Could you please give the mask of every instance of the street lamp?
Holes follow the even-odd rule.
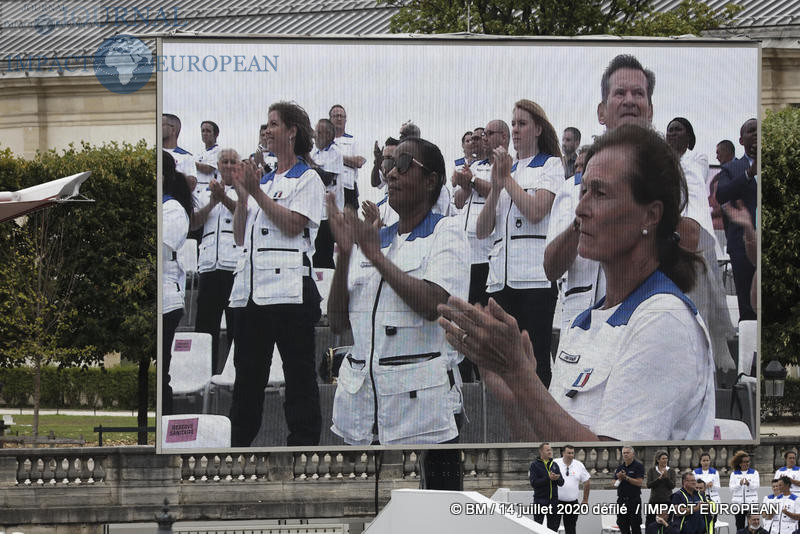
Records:
[[[785,379],[787,375],[787,370],[778,360],[772,360],[767,365],[764,371],[765,396],[769,398],[782,398],[784,394]]]

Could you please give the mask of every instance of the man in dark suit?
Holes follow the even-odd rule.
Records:
[[[741,202],[750,214],[754,227],[757,202],[757,140],[758,124],[755,118],[745,121],[740,130],[740,144],[744,147],[745,153],[743,157],[724,164],[718,175],[716,198],[720,205],[730,202]],[[728,251],[731,261],[739,308],[740,320],[756,320],[756,314],[750,303],[750,288],[756,267],[747,259],[742,227],[733,223],[724,215],[724,224]]]

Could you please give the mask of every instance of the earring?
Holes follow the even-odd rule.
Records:
[[[648,234],[648,230],[647,228],[643,228],[641,232],[643,236],[647,236]]]

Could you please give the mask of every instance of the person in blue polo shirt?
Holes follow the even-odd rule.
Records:
[[[559,466],[553,459],[552,449],[549,443],[542,443],[539,447],[539,457],[530,464],[529,471],[529,479],[534,491],[533,504],[541,507],[534,514],[534,521],[544,525],[544,517],[547,516],[547,528],[553,531],[558,529],[560,518],[557,508],[558,504],[558,488],[564,484],[564,480],[561,474]]]
[[[254,163],[244,164],[246,173],[234,177],[237,199],[234,215],[234,239],[243,250],[237,265],[229,306],[235,310],[234,359],[236,373],[230,417],[232,426],[232,446],[249,446],[260,430],[266,385],[275,344],[281,353],[286,384],[284,410],[288,429],[287,446],[318,445],[321,431],[321,416],[315,366],[314,327],[320,317],[320,295],[310,273],[315,240],[322,214],[324,186],[309,157],[313,133],[307,113],[295,103],[280,102],[270,105],[266,133],[270,150],[277,156],[276,169],[259,180]]]
[[[643,464],[635,459],[634,448],[625,445],[621,450],[623,461],[616,469],[615,473],[617,492],[617,504],[625,506],[625,510],[617,514],[617,524],[622,534],[641,534],[641,488],[644,481],[645,473]]]

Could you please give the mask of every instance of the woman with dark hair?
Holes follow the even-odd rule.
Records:
[[[711,466],[711,455],[707,452],[703,452],[700,456],[700,465],[694,471],[696,479],[705,481],[705,493],[713,502],[719,505],[720,501],[719,493],[720,481],[719,473],[715,468]],[[716,521],[717,514],[715,513],[713,517],[714,521]]]
[[[186,275],[179,253],[186,240],[189,229],[189,221],[193,211],[192,195],[184,175],[176,171],[176,163],[169,153],[162,151],[162,302],[162,368],[161,379],[162,401],[162,415],[172,414],[172,391],[169,372],[171,360],[171,350],[175,331],[183,315]]]
[[[750,467],[751,463],[751,456],[746,452],[741,450],[736,452],[730,462],[732,470],[729,481],[729,487],[731,491],[731,502],[734,504],[758,504],[759,500],[758,492],[760,477],[758,471]],[[736,527],[739,531],[744,528],[746,519],[746,513],[736,513],[735,518]]]
[[[236,376],[230,414],[233,446],[249,446],[261,427],[264,396],[275,343],[281,353],[286,384],[284,410],[288,431],[287,445],[318,445],[321,429],[319,395],[314,364],[314,327],[320,317],[320,297],[310,273],[310,258],[314,252],[314,242],[322,213],[324,186],[308,157],[312,144],[312,129],[306,112],[295,103],[279,102],[270,106],[265,137],[270,149],[277,157],[276,169],[260,179],[253,164],[243,164],[234,178],[237,200],[233,221],[235,243],[244,249],[237,267],[229,306],[235,309],[234,358]]]
[[[458,220],[432,212],[445,178],[444,160],[438,148],[430,142],[417,138],[410,138],[399,144],[392,157],[384,157],[389,203],[399,217],[398,222],[379,229],[349,213],[341,214],[330,194],[327,200],[330,225],[340,250],[328,303],[328,318],[335,334],[352,329],[354,344],[341,365],[333,409],[333,431],[351,445],[433,444],[455,442],[459,434],[456,416],[462,409],[458,364],[462,357],[446,343],[444,332],[436,325],[437,307],[451,296],[467,298],[469,275],[467,240]]]
[[[650,129],[626,124],[598,138],[587,154],[587,166],[582,179],[582,195],[576,209],[579,236],[578,255],[601,262],[607,283],[606,297],[579,315],[563,335],[549,391],[535,373],[537,362],[527,333],[519,334],[516,321],[491,299],[486,310],[453,299],[439,309],[445,318],[439,320],[454,347],[477,363],[488,387],[502,402],[513,431],[526,441],[595,441],[605,439],[645,441],[713,438],[715,392],[713,360],[704,324],[684,292],[694,286],[697,256],[681,248],[676,230],[687,189],[676,158],[664,139]]]
[[[511,137],[518,157],[514,164],[503,145],[495,149],[491,177],[492,187],[477,221],[476,233],[479,240],[491,236],[494,243],[489,255],[489,271],[486,291],[517,320],[520,329],[529,331],[537,359],[537,373],[546,388],[551,380],[551,362],[550,353],[553,320],[557,296],[556,286],[548,280],[543,267],[545,243],[553,201],[565,179],[558,136],[542,108],[534,102],[522,99],[516,103],[513,112]]]
[[[709,192],[706,182],[709,169],[706,155],[692,152],[695,145],[695,135],[691,123],[683,117],[676,117],[667,125],[666,140],[679,159],[687,184],[687,196],[686,203],[678,229],[683,247],[703,255],[704,263],[698,270],[698,282],[688,295],[697,307],[708,329],[712,343],[712,350],[718,371],[735,372],[735,365],[727,344],[727,339],[735,336],[725,300],[725,291],[716,251],[719,247],[715,235],[708,198]]]
[[[672,491],[675,487],[676,479],[675,470],[670,468],[668,465],[669,454],[664,450],[657,450],[654,456],[654,466],[647,471],[646,485],[651,491],[649,501],[649,505],[656,505],[660,504],[669,505],[671,501],[671,497]],[[653,508],[651,508],[651,513],[646,514],[645,525],[655,522],[657,514],[652,512]]]

